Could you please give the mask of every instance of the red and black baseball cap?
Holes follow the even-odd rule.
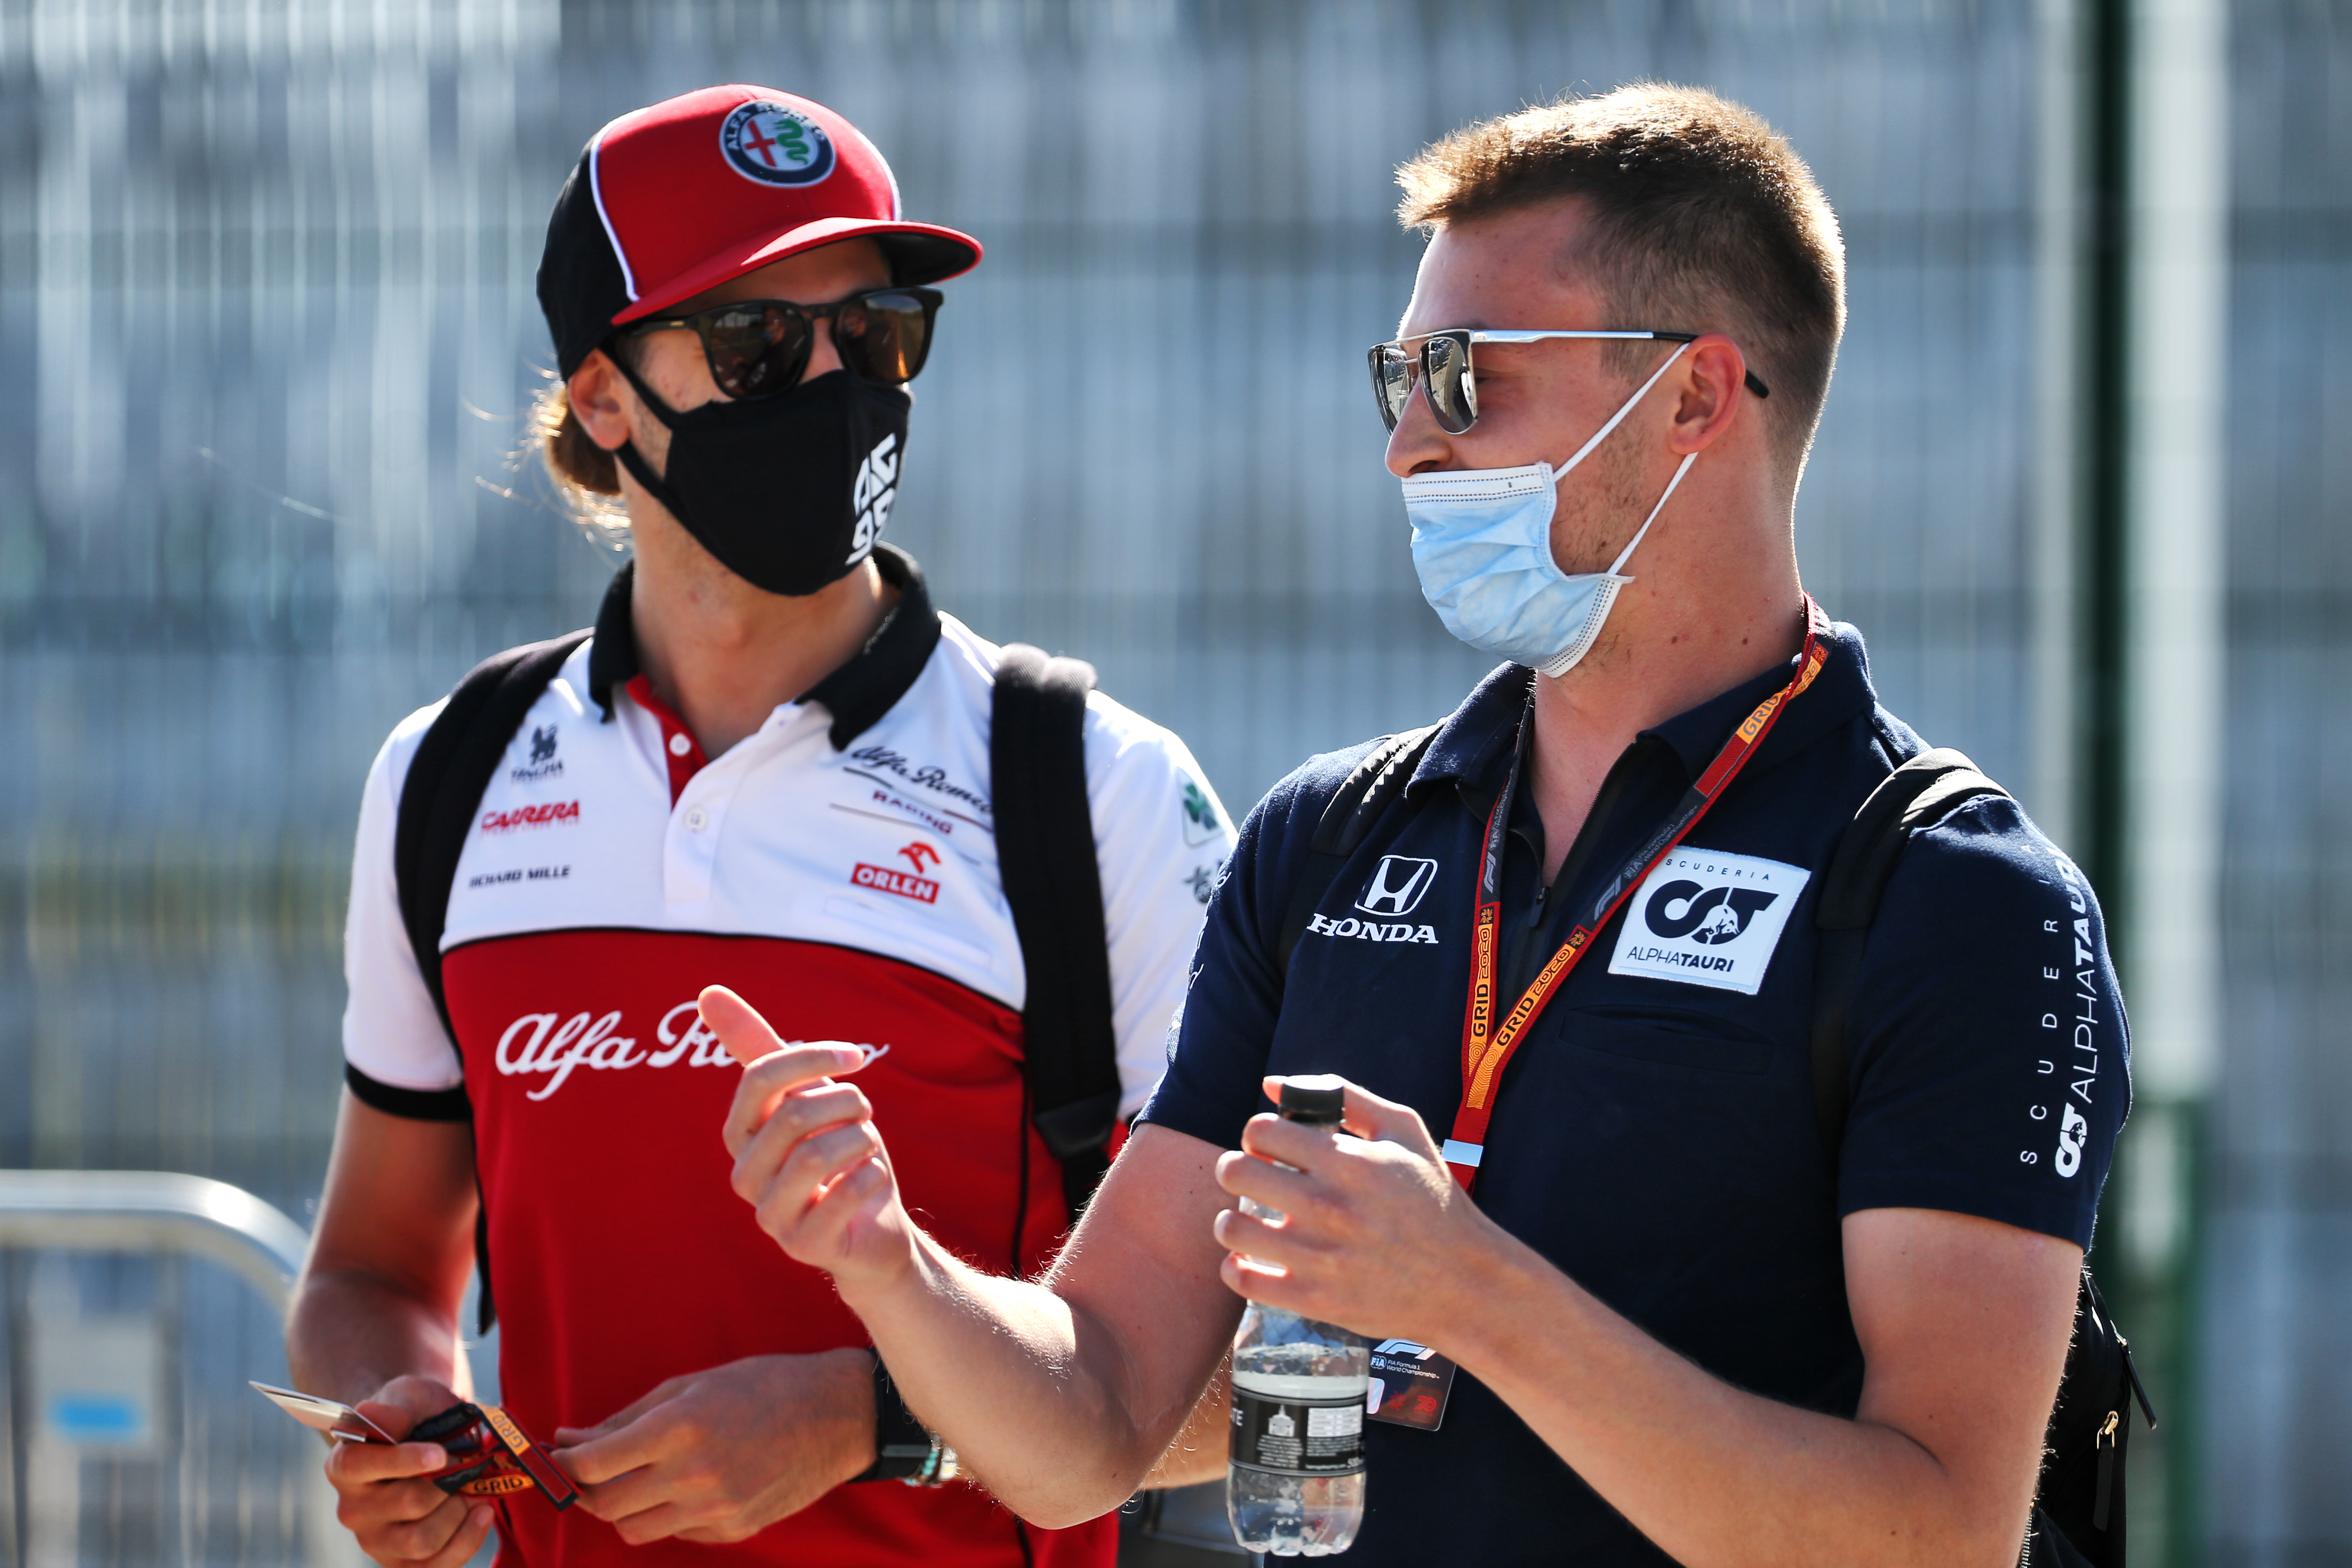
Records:
[[[980,262],[979,242],[953,229],[903,220],[895,177],[878,150],[845,118],[811,100],[765,88],[738,84],[701,89],[621,116],[592,137],[554,206],[538,278],[538,294],[554,340],[560,373],[567,377],[614,330],[782,258],[852,237],[870,237],[881,244],[899,285],[926,284],[961,274]]]

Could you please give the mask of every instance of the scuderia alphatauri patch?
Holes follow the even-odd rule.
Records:
[[[1630,901],[1609,972],[1732,990],[1752,995],[1758,992],[1791,912],[1811,873],[1805,868],[1759,858],[1684,847],[1668,855],[1646,879]]]

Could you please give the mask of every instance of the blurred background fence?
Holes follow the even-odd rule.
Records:
[[[1764,111],[1811,162],[1845,224],[1853,325],[1798,516],[1809,584],[1832,614],[1863,626],[1885,700],[1937,742],[1962,747],[2073,841],[2081,814],[2053,761],[2046,609],[2051,365],[2078,331],[2048,287],[2051,0],[1688,0],[1507,4],[1494,0],[819,0],[806,4],[565,0],[0,0],[0,1165],[158,1167],[237,1182],[301,1218],[319,1186],[338,1084],[339,928],[359,782],[385,730],[490,650],[586,623],[614,559],[561,518],[534,464],[512,457],[551,356],[530,287],[548,206],[583,141],[610,116],[692,86],[743,79],[810,94],[846,112],[893,160],[910,213],[976,232],[989,259],[950,289],[892,533],[927,563],[939,599],[983,631],[1091,658],[1109,691],[1183,733],[1237,812],[1304,753],[1438,716],[1482,670],[1422,606],[1360,360],[1402,308],[1420,245],[1392,222],[1392,164],[1455,124],[1562,91],[1654,76],[1708,84]],[[2352,1497],[2337,1480],[2352,1377],[2333,1350],[2352,1277],[2352,1068],[2341,1042],[2347,896],[2346,595],[2352,590],[2352,409],[2336,358],[2352,328],[2352,12],[2322,0],[2242,0],[2228,16],[2227,422],[2219,1076],[2211,1113],[2179,1123],[2188,1236],[2212,1265],[2163,1321],[2200,1381],[2180,1389],[2134,1539],[2159,1561],[2352,1564]]]

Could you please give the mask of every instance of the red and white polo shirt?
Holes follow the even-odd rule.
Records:
[[[362,805],[346,947],[345,1051],[357,1097],[397,1114],[450,1116],[470,1102],[501,1333],[505,1403],[532,1433],[601,1422],[668,1378],[755,1354],[812,1352],[868,1342],[824,1276],[783,1258],[730,1189],[720,1127],[739,1071],[698,1021],[694,998],[714,982],[737,989],[788,1038],[837,1038],[892,1047],[860,1076],[918,1220],[978,1267],[1041,1268],[1066,1223],[1057,1167],[1023,1113],[1023,955],[1002,889],[991,823],[989,739],[995,647],[933,608],[912,561],[885,548],[875,558],[902,595],[893,616],[859,657],[713,761],[638,674],[624,573],[595,628],[527,715],[483,798],[456,874],[442,945],[444,988],[459,1042],[454,1052],[419,973],[399,913],[393,858],[397,797],[436,703],[398,725],[374,763]],[[1209,890],[1234,842],[1222,805],[1179,739],[1097,692],[1088,700],[1084,747],[1108,938],[1123,1114],[1139,1109],[1158,1078]],[[502,1561],[546,1568],[669,1563],[1022,1564],[1013,1517],[973,1487],[915,1489],[887,1482],[845,1487],[739,1547],[630,1547],[583,1510],[558,1514],[530,1496],[509,1508]],[[1027,1532],[1037,1563],[1109,1563],[1116,1532],[1108,1518],[1072,1531]]]

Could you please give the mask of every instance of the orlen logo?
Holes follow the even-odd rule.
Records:
[[[1703,945],[1716,945],[1738,939],[1755,914],[1770,906],[1780,894],[1756,888],[1724,886],[1704,890],[1697,882],[1675,880],[1657,889],[1643,909],[1643,919],[1654,935],[1669,940],[1686,938]]]
[[[1437,863],[1434,859],[1390,855],[1381,857],[1355,907],[1369,913],[1398,920],[1413,911],[1435,880]]]
[[[682,1063],[690,1067],[731,1065],[732,1059],[720,1041],[701,1022],[697,1001],[688,1000],[669,1009],[657,1023],[656,1032],[661,1049],[638,1050],[636,1038],[618,1034],[623,1016],[617,1009],[597,1016],[583,1010],[560,1022],[556,1012],[525,1014],[513,1021],[501,1035],[493,1053],[496,1068],[503,1076],[550,1075],[548,1083],[526,1095],[533,1102],[548,1100],[576,1069],[619,1070],[641,1066],[666,1068]]]
[[[580,803],[577,799],[568,802],[541,804],[520,807],[511,811],[492,811],[483,814],[479,826],[483,832],[494,833],[576,820],[580,818]]]
[[[860,862],[854,867],[850,880],[856,886],[893,894],[929,904],[935,902],[940,887],[937,881],[903,872]]]

